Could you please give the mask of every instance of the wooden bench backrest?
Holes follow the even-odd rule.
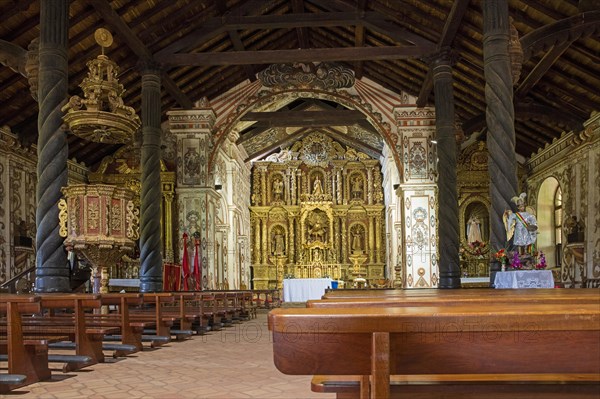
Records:
[[[594,304],[566,305],[531,304],[519,306],[503,304],[484,304],[463,306],[412,307],[308,308],[276,309],[269,314],[269,327],[273,333],[274,359],[276,367],[285,374],[308,375],[372,375],[375,397],[385,397],[389,390],[389,374],[404,374],[473,373],[600,373],[600,307]]]
[[[467,290],[463,290],[459,292],[438,290],[427,295],[411,295],[410,293],[394,295],[375,295],[351,297],[330,297],[320,300],[307,300],[307,307],[358,307],[362,306],[383,307],[389,306],[393,307],[402,306],[430,306],[440,304],[451,306],[491,303],[517,304],[542,303],[550,304],[573,303],[587,303],[600,305],[600,290],[591,289],[563,290],[552,289],[551,290],[505,290],[500,294],[495,294],[495,290],[480,291],[478,295],[474,295]]]

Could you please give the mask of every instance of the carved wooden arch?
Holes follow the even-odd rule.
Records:
[[[311,88],[302,89],[294,88],[289,89],[273,90],[262,90],[257,95],[250,97],[246,103],[240,104],[237,108],[216,130],[214,144],[209,157],[208,170],[212,172],[214,165],[214,161],[220,147],[229,133],[246,113],[265,106],[285,98],[293,99],[302,98],[311,98],[322,99],[336,102],[349,108],[355,110],[362,112],[370,123],[384,140],[393,156],[401,182],[403,179],[403,164],[396,148],[397,140],[397,134],[391,132],[391,121],[387,120],[379,113],[373,110],[374,107],[369,103],[364,103],[359,96],[353,95],[343,91],[329,91],[321,89]]]
[[[547,49],[565,43],[574,41],[582,37],[586,37],[596,35],[600,32],[600,10],[595,10],[572,16],[541,27],[523,36],[520,40],[523,52],[523,63],[525,62],[538,51]]]

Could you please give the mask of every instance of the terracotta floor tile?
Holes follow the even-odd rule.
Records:
[[[158,398],[163,399],[198,399],[273,398],[277,399],[310,398],[332,399],[334,394],[313,393],[310,389],[311,376],[290,376],[280,373],[273,364],[272,339],[267,326],[266,311],[260,311],[257,319],[234,325],[222,331],[194,337],[183,342],[174,342],[154,350],[146,350],[121,359],[107,358],[107,363],[94,365],[80,372],[64,374],[57,368],[50,381],[33,384],[15,391],[14,398],[59,399],[93,398],[100,399]],[[6,368],[5,361],[0,366]]]

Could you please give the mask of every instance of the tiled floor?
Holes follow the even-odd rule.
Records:
[[[313,393],[310,389],[311,376],[290,376],[280,373],[273,364],[270,336],[267,325],[266,311],[259,311],[258,318],[241,323],[218,332],[213,332],[205,336],[196,336],[184,342],[175,342],[154,350],[148,350],[115,360],[108,358],[111,363],[98,364],[78,372],[64,374],[56,369],[51,380],[27,386],[12,392],[7,398],[49,398],[65,399],[72,398],[109,399],[130,398],[319,398],[325,399],[334,398],[334,394]]]

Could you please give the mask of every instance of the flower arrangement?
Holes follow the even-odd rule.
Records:
[[[547,264],[545,256],[543,252],[535,252],[533,256],[528,254],[520,255],[518,251],[507,251],[506,249],[502,248],[494,254],[494,258],[504,266],[516,270],[532,269],[541,270],[546,268]]]
[[[547,265],[546,263],[546,259],[544,253],[540,251],[538,263],[535,265],[535,269],[540,270],[545,269]]]
[[[468,243],[470,250],[469,252],[473,255],[478,256],[483,256],[486,251],[486,243],[478,241],[475,241]]]
[[[494,254],[494,258],[500,263],[505,265],[509,264],[508,255],[507,251],[503,248],[502,248]]]

